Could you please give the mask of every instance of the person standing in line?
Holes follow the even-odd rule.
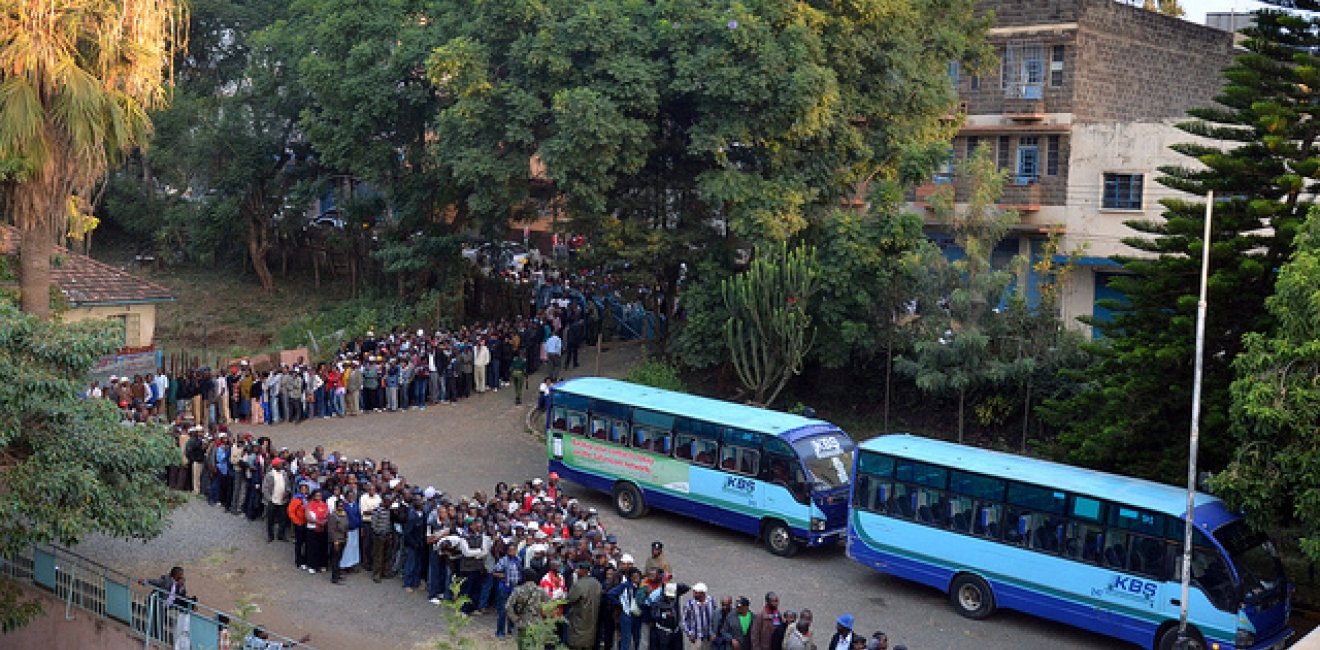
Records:
[[[487,375],[487,371],[488,367],[491,362],[491,355],[484,336],[478,335],[475,346],[473,359],[474,377],[474,384],[476,393],[484,393],[489,389]]]
[[[695,650],[711,650],[711,645],[715,635],[716,616],[717,612],[715,602],[708,597],[706,583],[699,582],[692,586],[693,596],[685,603],[682,619],[684,632],[688,640],[688,648]]]
[[[750,634],[752,650],[771,650],[771,640],[776,628],[783,624],[779,609],[779,599],[776,593],[768,592],[765,596],[763,609],[754,616]]]
[[[784,639],[786,631],[793,628],[798,618],[797,612],[791,610],[785,610],[782,615],[782,624],[776,627],[771,637],[770,646],[771,650],[783,650],[784,644]]]
[[[261,490],[263,501],[266,507],[266,523],[268,543],[278,540],[287,541],[288,513],[288,501],[290,497],[292,481],[284,467],[283,459],[276,457],[270,461],[270,468],[263,479]]]
[[[591,564],[587,562],[579,562],[576,567],[576,577],[566,596],[568,630],[567,635],[567,644],[571,650],[591,650],[594,646],[597,634],[597,622],[602,588],[600,582],[590,575]]]
[[[784,650],[817,650],[817,646],[812,638],[811,629],[813,618],[812,612],[808,609],[803,609],[799,614],[797,622],[791,627],[787,628],[784,640]]]
[[[505,547],[505,553],[496,564],[492,572],[492,578],[496,581],[495,604],[497,617],[496,622],[496,638],[502,638],[514,631],[514,627],[508,615],[508,608],[509,600],[513,593],[522,582],[522,563],[518,556],[518,546],[513,543],[507,543]]]
[[[287,511],[289,521],[294,531],[294,545],[295,565],[302,570],[309,570],[307,554],[307,543],[308,535],[306,510],[305,505],[308,497],[309,487],[307,483],[300,483],[296,492],[290,500]]]
[[[854,639],[859,637],[853,631],[855,620],[853,615],[845,613],[838,618],[836,622],[836,631],[832,636],[826,647],[826,650],[850,650]]]
[[[335,506],[333,512],[329,515],[326,526],[330,555],[329,561],[332,584],[342,584],[340,565],[347,542],[348,528],[348,517],[345,507],[344,498],[335,499]]]
[[[361,362],[355,359],[344,371],[346,388],[345,397],[346,415],[355,416],[361,412],[361,396],[364,384],[363,374],[361,368]]]
[[[557,330],[551,333],[544,343],[544,348],[548,368],[546,375],[557,382],[562,365],[563,342]]]

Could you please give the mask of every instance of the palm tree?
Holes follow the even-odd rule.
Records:
[[[8,0],[0,18],[0,160],[8,171],[2,195],[6,210],[21,232],[20,270],[21,308],[26,312],[48,318],[51,253],[57,237],[79,236],[96,226],[89,209],[93,192],[117,157],[144,143],[151,130],[149,111],[166,104],[174,54],[185,46],[186,16],[182,0]]]

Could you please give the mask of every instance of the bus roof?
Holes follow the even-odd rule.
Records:
[[[713,399],[600,377],[579,377],[555,384],[552,390],[639,407],[666,414],[693,418],[757,433],[780,436],[788,432],[811,426],[835,427],[827,422],[772,410]]]
[[[991,450],[905,434],[879,436],[865,441],[859,445],[859,449],[919,460],[928,460],[960,470],[1013,479],[1081,494],[1086,494],[1179,517],[1186,512],[1186,490],[1175,486]],[[1195,505],[1223,504],[1218,498],[1198,491],[1195,497]]]

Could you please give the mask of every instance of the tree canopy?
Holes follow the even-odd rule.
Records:
[[[1296,251],[1279,272],[1274,295],[1265,300],[1268,312],[1278,323],[1273,333],[1251,332],[1244,337],[1244,350],[1234,363],[1235,379],[1231,386],[1232,404],[1230,433],[1238,448],[1227,468],[1213,477],[1212,484],[1218,494],[1243,511],[1256,528],[1277,530],[1281,526],[1301,525],[1301,549],[1314,561],[1320,560],[1320,458],[1315,445],[1315,434],[1320,428],[1320,391],[1315,378],[1320,375],[1320,263],[1320,212],[1314,208],[1296,239]]]
[[[122,336],[109,322],[89,320],[66,325],[20,312],[10,304],[0,303],[0,375],[8,378],[0,386],[0,446],[0,554],[12,554],[33,544],[56,543],[71,545],[94,533],[126,538],[149,538],[161,532],[172,497],[161,477],[168,466],[179,461],[177,444],[163,426],[121,426],[115,405],[108,400],[81,399],[83,380],[97,360],[116,349]],[[10,607],[14,602],[0,599],[0,607]]]
[[[0,19],[0,160],[19,167],[3,190],[7,211],[23,233],[20,267],[22,309],[44,318],[49,315],[50,258],[55,238],[70,230],[76,237],[96,225],[90,216],[93,193],[119,155],[144,144],[151,129],[150,110],[166,105],[169,67],[163,65],[183,43],[183,5],[175,0],[98,0],[86,1],[14,0]]]

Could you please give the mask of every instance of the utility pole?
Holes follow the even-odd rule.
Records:
[[[1191,646],[1188,631],[1188,613],[1194,528],[1194,516],[1200,412],[1205,338],[1205,323],[1207,311],[1207,294],[1211,241],[1211,227],[1214,198],[1214,191],[1208,191],[1206,199],[1199,294],[1195,335],[1194,379],[1189,444],[1189,453],[1186,496],[1186,505],[1181,580],[1180,614],[1178,636],[1175,648],[1186,650]]]

